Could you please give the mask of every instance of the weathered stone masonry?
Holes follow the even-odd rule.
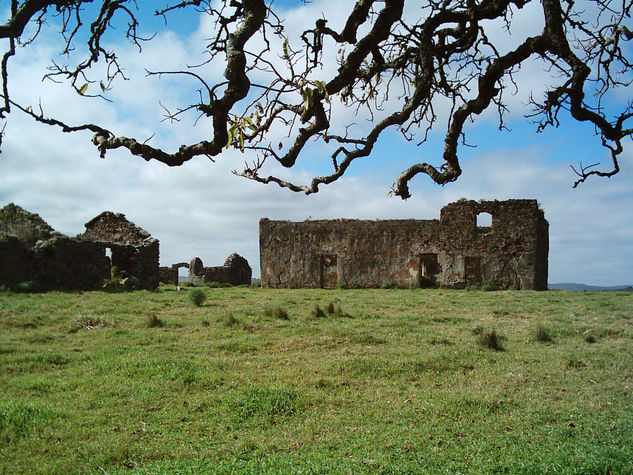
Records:
[[[144,288],[154,288],[158,286],[159,280],[159,241],[153,237],[146,231],[127,220],[123,214],[105,211],[85,224],[86,232],[76,237],[82,240],[94,242],[110,250],[111,265],[127,275],[137,277]]]
[[[204,267],[202,260],[198,257],[193,258],[189,265],[189,282],[199,284],[211,282],[226,283],[233,285],[251,284],[252,271],[246,259],[236,253],[232,253],[226,260],[223,266],[208,267]]]
[[[0,210],[0,285],[13,286],[20,282],[33,281],[42,289],[86,290],[101,288],[105,279],[111,278],[111,267],[116,266],[129,277],[136,277],[143,288],[155,288],[158,284],[159,242],[146,232],[126,219],[124,215],[104,212],[86,224],[86,232],[74,238],[57,233],[37,215],[30,213],[15,205],[11,204]],[[106,249],[110,249],[110,258],[106,254]]]
[[[446,206],[441,211],[440,220],[392,220],[370,221],[347,219],[295,222],[261,219],[260,227],[261,284],[265,287],[332,287],[339,285],[366,287],[379,287],[388,281],[402,287],[425,287],[435,286],[461,288],[486,282],[498,290],[507,288],[547,290],[548,256],[548,224],[536,200],[483,201],[479,202],[463,200]],[[492,225],[488,227],[477,227],[477,215],[488,212],[492,217]]]

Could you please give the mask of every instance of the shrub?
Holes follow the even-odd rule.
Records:
[[[492,291],[494,290],[494,286],[492,282],[490,281],[484,281],[481,285],[481,290],[484,291]]]
[[[386,280],[388,281],[384,281],[381,286],[382,289],[397,289],[398,287],[394,281],[392,280]]]
[[[587,343],[596,343],[597,341],[596,337],[592,334],[588,334],[584,336],[586,337],[584,338]]]
[[[212,281],[214,282],[208,282],[204,284],[206,287],[211,288],[218,288],[220,287],[220,283],[218,282]]]
[[[497,351],[504,351],[504,348],[502,344],[503,337],[496,332],[497,331],[493,329],[488,331],[482,331],[479,335],[479,344],[484,347]]]
[[[543,342],[543,343],[552,341],[552,337],[547,328],[544,324],[539,324],[536,329],[535,332],[535,339],[539,342]]]
[[[239,323],[239,320],[234,316],[232,312],[227,312],[224,316],[222,320],[223,324],[228,327],[231,327]]]
[[[205,302],[206,298],[207,297],[205,292],[200,288],[194,288],[189,294],[189,298],[191,302],[195,305],[199,307],[200,306]]]
[[[21,293],[29,293],[36,292],[41,289],[40,288],[39,283],[33,280],[28,280],[30,281],[26,281],[18,283],[15,288],[15,291]]]
[[[147,324],[149,328],[153,328],[162,327],[164,326],[164,322],[158,317],[155,315],[151,315],[147,320]]]
[[[121,289],[119,285],[118,280],[106,279],[104,279],[102,285],[102,289],[107,292],[119,292]]]
[[[583,368],[587,366],[585,362],[575,356],[572,355],[569,359],[567,363],[567,368],[572,368],[576,369]]]
[[[279,306],[276,306],[272,307],[267,307],[264,311],[264,315],[268,317],[272,317],[283,320],[288,320],[289,318],[288,312],[283,308]]]
[[[75,333],[81,330],[90,330],[94,329],[98,327],[104,327],[108,324],[99,318],[85,315],[81,315],[71,320],[71,324],[69,330],[70,333]]]
[[[326,315],[323,310],[322,310],[318,304],[315,304],[315,306],[311,313],[312,317],[317,318],[324,318],[327,316]]]
[[[141,289],[142,287],[140,280],[135,276],[132,276],[125,279],[124,278],[123,285],[124,289],[129,291]]]
[[[340,318],[352,318],[352,316],[343,311],[340,306],[335,306],[331,301],[326,308],[325,312],[328,316]],[[319,313],[315,307],[314,316],[320,318],[315,313]],[[317,307],[318,309],[318,304]]]
[[[347,285],[344,281],[340,280],[342,281],[337,281],[336,286],[337,289],[347,289]]]

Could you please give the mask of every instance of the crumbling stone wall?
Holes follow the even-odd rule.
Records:
[[[204,283],[211,282],[228,283],[232,285],[251,284],[252,270],[246,259],[236,253],[232,253],[226,260],[223,266],[213,267],[204,267],[201,259],[197,257],[193,258],[189,265],[189,282],[196,283]]]
[[[5,285],[11,287],[21,282],[27,281],[31,278],[32,270],[32,257],[23,242],[14,235],[0,235],[0,285]]]
[[[123,214],[106,211],[86,223],[86,232],[76,237],[79,239],[98,243],[111,251],[111,265],[117,268],[120,273],[139,279],[142,288],[154,288],[158,286],[159,280],[159,241],[153,238],[149,233],[128,220]]]
[[[105,212],[96,217],[87,224],[85,233],[75,238],[71,238],[56,232],[36,214],[30,213],[17,206],[11,204],[0,210],[0,285],[13,286],[20,282],[34,281],[39,288],[46,289],[84,290],[101,288],[103,281],[111,277],[111,266],[115,266],[129,276],[138,278],[143,287],[153,288],[158,285],[159,242],[143,230],[127,220],[124,215]],[[111,249],[111,258],[106,257],[106,249]]]
[[[104,247],[98,243],[74,239],[67,237],[57,237],[38,243],[33,250],[33,264],[32,279],[44,289],[81,290],[99,289],[102,285],[104,280],[110,277],[110,263],[105,254]]]
[[[296,222],[260,220],[260,235],[261,282],[263,287],[333,287],[337,285],[365,287],[378,287],[388,282],[403,287],[439,286],[461,288],[486,282],[495,288],[512,288],[546,290],[547,284],[548,225],[535,200],[484,201],[480,202],[462,200],[442,208],[440,220],[392,220],[370,221],[345,219]],[[479,213],[491,213],[492,225],[488,227],[477,227],[476,220]]]
[[[114,213],[109,211],[105,211],[100,214],[85,224],[86,231],[78,237],[85,240],[109,242],[124,245],[144,246],[148,241],[154,240],[148,232],[131,222],[121,213]]]
[[[23,244],[27,248],[31,248],[40,240],[44,240],[49,239],[55,236],[62,236],[57,232],[37,214],[31,213],[12,203],[10,203],[0,210],[0,234],[16,236]]]
[[[179,268],[185,267],[186,268],[190,268],[189,264],[185,263],[178,263],[168,267],[159,267],[158,272],[159,278],[159,282],[171,285],[179,285]]]

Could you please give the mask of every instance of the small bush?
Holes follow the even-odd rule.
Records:
[[[435,337],[428,341],[432,345],[443,345],[445,346],[454,345],[454,343],[446,338],[439,338]]]
[[[333,313],[330,315],[336,318],[354,318],[349,314],[342,310],[341,306],[337,306]]]
[[[503,337],[500,335],[494,329],[489,331],[482,331],[479,335],[479,344],[484,347],[497,351],[504,351],[504,348],[502,344]]]
[[[279,306],[276,306],[272,307],[267,307],[264,311],[264,315],[268,317],[272,317],[283,320],[288,320],[289,318],[288,312],[283,308]]]
[[[335,307],[333,303],[331,301],[326,308],[326,313],[329,315],[331,315],[335,313]]]
[[[311,313],[311,316],[314,318],[325,318],[326,316],[325,312],[322,310],[318,304],[315,304],[315,306]]]
[[[142,287],[140,280],[135,276],[132,276],[127,278],[122,281],[123,287],[124,289],[128,291],[141,289]]]
[[[354,289],[358,289],[362,288],[360,281],[357,279],[353,279],[350,284],[350,288]]]
[[[336,288],[339,289],[347,289],[347,284],[343,281],[338,281],[336,284]]]
[[[398,287],[396,283],[392,280],[386,280],[388,281],[384,281],[381,286],[382,289],[397,289]]]
[[[584,338],[587,343],[595,343],[597,342],[597,338],[592,334],[588,334],[584,336],[586,337]]]
[[[107,326],[107,323],[96,317],[81,315],[71,320],[71,324],[69,330],[70,333],[75,333],[81,330],[91,330],[99,327],[103,327]]]
[[[150,328],[164,327],[164,322],[158,317],[155,315],[151,315],[147,320],[147,326]]]
[[[123,276],[121,272],[119,270],[117,266],[112,266],[111,269],[111,275],[110,279],[113,281],[117,281],[117,282],[121,280]]]
[[[118,281],[110,279],[104,279],[102,283],[102,290],[112,293],[116,292],[120,292],[122,290],[120,286],[119,285]]]
[[[199,307],[200,306],[204,303],[207,297],[205,292],[200,288],[194,288],[189,294],[189,298],[191,302],[195,305]]]
[[[224,315],[222,322],[225,326],[230,327],[234,326],[239,323],[239,320],[234,316],[232,312],[229,312]]]
[[[567,364],[567,368],[579,369],[587,366],[586,363],[575,356],[571,356],[568,361]]]
[[[40,289],[39,283],[33,280],[28,280],[30,281],[26,281],[18,283],[15,288],[15,291],[21,293],[29,293],[38,292]]]
[[[488,281],[484,281],[481,285],[481,290],[484,291],[489,292],[487,291],[492,291],[494,290],[494,286],[492,282]]]
[[[213,281],[215,282],[208,282],[204,284],[206,287],[211,288],[219,288],[221,283]]]
[[[546,342],[550,342],[552,341],[552,337],[549,331],[545,325],[541,324],[539,324],[536,329],[535,332],[535,337],[536,341],[545,343]]]

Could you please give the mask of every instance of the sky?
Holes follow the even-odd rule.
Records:
[[[609,160],[589,126],[564,120],[560,128],[539,134],[522,116],[529,93],[540,94],[548,80],[539,64],[527,64],[519,74],[521,92],[507,98],[512,108],[506,122],[511,131],[499,132],[493,113],[485,113],[468,127],[468,142],[477,146],[460,149],[463,173],[457,182],[439,187],[421,174],[409,184],[413,197],[405,201],[387,194],[400,171],[421,160],[439,163],[444,138],[440,127],[421,148],[408,143],[397,133],[386,134],[370,156],[352,165],[347,176],[309,196],[247,180],[230,173],[256,157],[229,149],[212,162],[202,156],[176,168],[145,161],[121,150],[111,151],[101,160],[87,133],[64,134],[58,129],[36,123],[16,110],[9,116],[0,156],[0,207],[12,202],[38,214],[57,230],[72,236],[83,232],[85,223],[104,210],[122,213],[160,240],[161,266],[200,257],[206,266],[220,265],[234,251],[248,259],[255,276],[259,276],[258,222],[260,218],[296,220],[342,218],[379,219],[405,218],[437,219],[443,206],[460,198],[485,199],[537,198],[550,225],[549,281],[608,285],[633,284],[633,150],[629,142],[621,159],[621,173],[609,179],[591,179],[573,190],[574,174],[569,165]],[[75,124],[89,122],[101,124],[118,134],[143,139],[153,136],[151,143],[175,151],[179,145],[204,139],[210,130],[203,121],[194,126],[195,116],[186,116],[177,124],[162,122],[162,105],[172,108],[184,105],[199,85],[180,77],[146,78],[144,70],[180,70],[183,64],[196,64],[209,33],[209,20],[192,15],[170,20],[167,29],[161,28],[154,40],[144,45],[142,53],[115,35],[108,46],[117,49],[129,80],[116,82],[106,95],[109,100],[81,97],[65,85],[41,80],[52,60],[61,61],[54,20],[41,32],[36,42],[16,55],[9,64],[12,97],[35,107],[40,100],[45,112]],[[310,26],[321,14],[342,6],[333,0],[315,0],[309,5],[289,0],[276,3],[288,29],[293,35]],[[315,144],[290,171],[269,165],[265,173],[277,172],[307,185],[312,175],[326,173],[332,150]],[[514,41],[533,30],[539,12],[526,9],[525,20],[517,18],[513,26]],[[202,70],[206,77],[221,78],[223,64],[210,64]],[[351,117],[344,112],[338,126],[353,121],[367,128],[368,116]],[[345,15],[330,17],[328,25],[339,30]],[[162,25],[152,20],[145,26],[150,33]],[[287,130],[274,130],[273,136],[283,137]],[[326,62],[324,76],[333,65]]]

